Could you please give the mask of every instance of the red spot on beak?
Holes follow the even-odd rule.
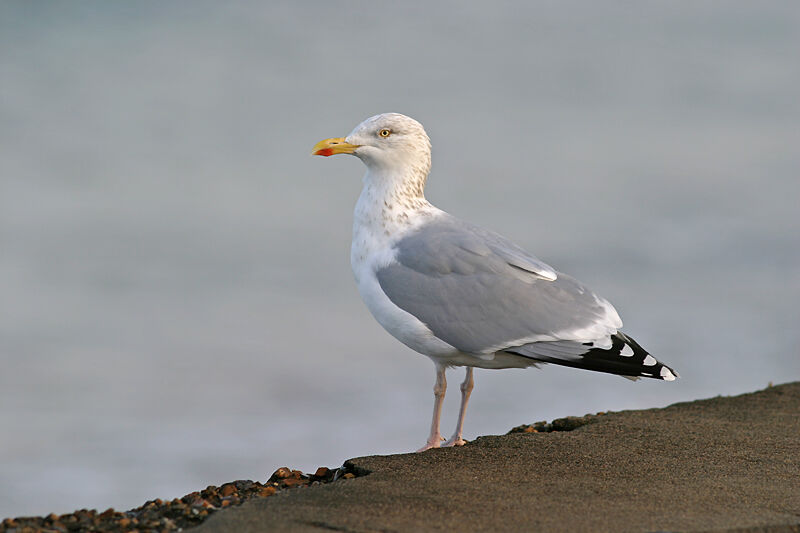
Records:
[[[315,152],[315,155],[325,156],[329,156],[333,155],[333,149],[329,148],[325,148],[319,150]]]

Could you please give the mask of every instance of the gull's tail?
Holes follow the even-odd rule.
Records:
[[[575,341],[558,341],[536,342],[503,350],[536,361],[614,374],[634,379],[644,377],[672,381],[679,377],[678,373],[666,365],[658,361],[630,337],[619,331],[610,337],[610,347],[601,347],[593,343],[582,343]]]

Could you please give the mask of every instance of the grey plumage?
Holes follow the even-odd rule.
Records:
[[[533,273],[555,273],[550,267],[501,236],[461,221],[449,215],[443,215],[402,238],[397,244],[396,262],[376,272],[382,289],[393,303],[416,317],[427,325],[437,337],[464,352],[483,354],[514,346],[514,342],[535,337],[563,338],[564,332],[590,328],[611,333],[618,325],[608,322],[608,304],[575,279],[560,273],[553,282]]]
[[[562,273],[557,273],[549,266],[499,235],[445,214],[427,222],[403,237],[396,244],[396,261],[376,272],[380,287],[393,303],[426,324],[435,336],[463,352],[481,356],[501,352],[524,358],[532,365],[542,362],[616,374],[628,377],[672,378],[673,370],[657,361],[634,340],[618,330],[622,323],[611,305],[578,281]]]

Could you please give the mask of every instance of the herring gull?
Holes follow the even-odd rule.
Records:
[[[548,363],[620,375],[632,379],[644,377],[673,381],[679,374],[658,361],[622,330],[622,321],[613,306],[579,281],[556,270],[502,236],[463,221],[433,206],[424,196],[424,187],[431,165],[431,143],[420,122],[398,113],[385,113],[364,120],[347,137],[322,140],[313,148],[312,155],[353,154],[368,167],[354,214],[351,263],[359,293],[373,316],[389,333],[410,348],[429,357],[436,365],[435,399],[430,435],[421,451],[442,446],[463,446],[462,431],[467,404],[473,387],[473,368],[522,368]],[[461,403],[455,433],[445,442],[438,429],[446,386],[445,369],[454,366],[466,366],[466,377],[461,386]]]

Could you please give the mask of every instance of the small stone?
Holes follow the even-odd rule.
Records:
[[[121,518],[117,523],[118,526],[123,528],[127,527],[131,524],[131,520],[128,518]]]
[[[507,434],[522,433],[533,433],[548,432],[552,430],[546,422],[537,422],[533,424],[526,424],[514,427]]]
[[[186,495],[181,499],[185,503],[190,504],[197,500],[201,499],[201,494],[196,491]]]
[[[269,479],[270,481],[274,481],[282,479],[286,479],[292,475],[292,471],[287,467],[281,467],[276,470]]]
[[[316,471],[314,475],[315,478],[326,478],[330,477],[331,473],[330,469],[326,467],[319,467]]]
[[[342,477],[345,479],[351,479],[355,478],[355,475],[353,473],[349,472],[347,473],[345,473]]]
[[[231,503],[231,501],[227,499],[223,499],[221,502],[221,507],[226,507],[230,505]]]
[[[267,497],[273,495],[276,491],[275,487],[271,486],[267,486],[260,489],[259,493],[258,493],[260,497]]]
[[[296,478],[288,478],[282,480],[281,485],[282,486],[286,488],[290,488],[298,486],[304,484],[305,482],[304,480]]]
[[[47,515],[46,519],[50,521],[55,521],[59,519],[59,515],[58,515],[54,513],[49,513],[51,514]]]
[[[109,508],[103,512],[98,516],[106,518],[114,515],[115,512],[113,508]]]
[[[570,416],[563,418],[553,420],[552,425],[553,431],[571,431],[592,421],[586,417],[580,417]]]
[[[222,497],[226,497],[231,495],[238,491],[237,490],[233,483],[227,483],[223,484],[220,488],[219,493]]]
[[[213,507],[213,505],[206,500],[204,499],[200,499],[193,502],[192,503],[192,507],[197,508],[206,508]]]

